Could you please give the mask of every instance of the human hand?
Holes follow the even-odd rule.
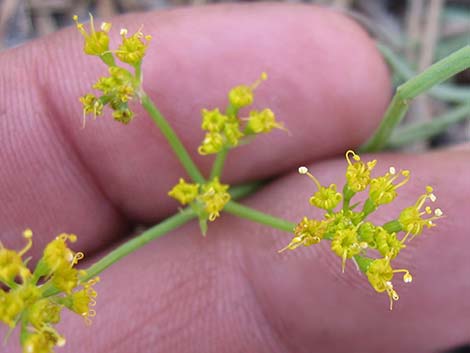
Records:
[[[342,275],[339,261],[324,244],[281,254],[276,253],[292,238],[287,234],[225,215],[210,226],[206,239],[200,236],[197,224],[189,224],[120,261],[103,274],[93,327],[87,329],[78,318],[65,315],[59,329],[68,339],[66,350],[76,352],[308,352],[315,351],[426,352],[444,349],[469,340],[470,315],[468,270],[470,261],[465,250],[468,221],[468,151],[462,150],[420,155],[380,155],[378,169],[384,170],[390,165],[411,169],[413,177],[386,214],[397,215],[399,209],[412,203],[428,183],[434,186],[446,218],[423,238],[411,243],[398,260],[411,269],[415,278],[411,288],[400,288],[401,299],[389,313],[386,297],[373,292],[365,278],[350,265]],[[286,5],[230,5],[125,16],[115,22],[132,29],[142,25],[155,37],[144,62],[146,90],[156,101],[190,151],[195,151],[204,134],[198,129],[200,108],[222,106],[229,87],[255,79],[263,70],[271,77],[257,91],[257,103],[270,107],[292,132],[292,137],[276,132],[232,152],[222,179],[231,184],[272,177],[277,179],[245,202],[258,209],[294,221],[317,212],[307,204],[313,187],[308,180],[294,173],[299,165],[312,163],[312,170],[324,182],[343,182],[345,162],[334,158],[364,141],[377,125],[389,97],[389,83],[386,69],[371,40],[355,24],[341,16],[320,8]],[[44,244],[61,231],[79,234],[79,242],[73,247],[84,251],[90,263],[128,236],[137,224],[154,224],[175,211],[177,206],[166,194],[184,172],[157,129],[141,109],[130,126],[118,125],[105,116],[81,129],[81,107],[77,99],[106,68],[81,52],[82,38],[72,29],[0,55],[3,88],[0,100],[2,111],[0,197],[4,206],[0,215],[3,228],[2,241],[10,248],[21,248],[21,230],[30,226],[35,234],[35,247],[31,254],[37,259]],[[196,162],[208,173],[210,159],[194,155]],[[19,351],[14,338],[6,348],[7,352]]]

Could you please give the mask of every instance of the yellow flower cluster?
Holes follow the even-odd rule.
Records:
[[[201,222],[206,220],[213,221],[220,216],[220,212],[231,198],[229,192],[228,194],[229,185],[221,184],[218,177],[216,177],[212,180],[204,184],[188,183],[182,178],[180,178],[179,183],[172,188],[169,192],[168,195],[179,201],[183,206],[189,204],[195,211],[198,215]],[[203,235],[205,232],[203,229]]]
[[[0,283],[4,284],[4,289],[0,289],[0,320],[13,330],[16,326],[20,326],[20,335],[24,353],[44,353],[53,352],[54,346],[61,346],[65,345],[65,339],[52,326],[59,323],[61,311],[64,307],[82,316],[86,322],[90,322],[90,318],[94,316],[95,312],[92,308],[95,304],[96,292],[93,288],[94,284],[99,281],[99,277],[86,281],[80,280],[86,275],[85,271],[78,270],[74,267],[79,260],[83,258],[83,253],[71,251],[66,242],[75,242],[77,238],[74,234],[61,234],[47,245],[33,272],[31,272],[27,266],[29,259],[23,259],[24,254],[32,247],[32,231],[28,229],[23,232],[23,236],[27,241],[26,246],[18,252],[4,247],[0,242]]]
[[[237,86],[230,90],[228,95],[229,103],[225,113],[220,112],[218,108],[211,110],[202,109],[202,122],[201,127],[207,133],[197,151],[202,155],[213,154],[217,153],[225,148],[232,148],[237,146],[243,137],[270,132],[273,128],[285,129],[282,123],[277,122],[274,114],[271,110],[267,108],[260,111],[254,110],[250,112],[248,118],[238,118],[239,110],[252,104],[254,100],[254,91],[259,85],[263,81],[267,79],[267,73],[262,73],[261,77],[254,83],[250,86],[244,85]]]
[[[399,296],[395,290],[392,281],[395,273],[403,273],[403,281],[409,284],[413,278],[407,269],[392,269],[391,261],[399,255],[400,251],[406,247],[405,242],[421,234],[425,227],[429,228],[435,226],[434,221],[444,216],[439,208],[433,209],[429,206],[425,206],[426,201],[436,202],[436,198],[431,187],[427,185],[425,194],[420,196],[415,204],[402,210],[397,218],[379,226],[366,218],[380,206],[392,202],[397,196],[397,190],[408,182],[411,173],[406,169],[398,173],[392,166],[385,175],[373,178],[370,174],[378,161],[374,160],[364,163],[354,151],[350,150],[346,152],[347,166],[346,173],[346,182],[341,193],[337,192],[337,186],[333,184],[324,187],[305,167],[299,167],[299,173],[307,176],[315,183],[317,190],[310,199],[310,204],[326,211],[323,220],[310,219],[305,216],[293,231],[294,237],[288,245],[279,251],[293,250],[302,245],[307,246],[319,243],[322,239],[331,240],[331,249],[342,261],[343,273],[347,259],[352,259],[360,270],[365,273],[372,287],[378,292],[386,292],[389,297],[391,310],[393,302],[398,300]],[[360,203],[351,205],[351,199],[358,193],[368,190],[368,196],[361,210],[358,210]],[[342,209],[335,210],[342,200]],[[400,232],[404,235],[399,236]]]
[[[89,55],[99,56],[108,67],[109,76],[101,77],[96,84],[92,87],[102,93],[99,96],[89,93],[80,98],[80,102],[83,104],[84,122],[86,114],[91,114],[95,117],[102,115],[104,106],[107,105],[113,110],[113,118],[117,121],[127,125],[133,118],[134,114],[128,104],[132,99],[140,97],[142,77],[141,76],[141,65],[151,38],[149,35],[144,35],[140,29],[132,35],[128,36],[128,29],[121,29],[121,43],[118,47],[118,49],[113,51],[109,49],[109,32],[111,28],[111,24],[106,22],[102,23],[98,32],[94,26],[93,18],[90,14],[90,32],[86,31],[83,24],[78,22],[78,17],[74,15],[74,20],[79,31],[83,36],[85,40],[84,47],[84,52]],[[133,72],[123,67],[117,66],[115,58],[126,64],[130,65],[134,69]]]

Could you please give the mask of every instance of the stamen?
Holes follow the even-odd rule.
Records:
[[[413,279],[413,278],[409,271],[405,269],[400,269],[396,270],[393,270],[393,273],[404,273],[403,277],[403,281],[406,283],[411,283]]]
[[[393,175],[397,174],[396,173],[396,170],[392,165],[389,169],[389,173]]]
[[[88,37],[88,34],[84,28],[83,24],[78,22],[78,16],[74,14],[73,19],[76,24],[76,26],[79,32],[86,38]]]
[[[307,167],[303,166],[302,166],[298,168],[298,172],[301,174],[306,175],[313,181],[319,190],[321,189],[321,185],[319,181],[309,172]]]
[[[308,168],[304,166],[302,166],[298,168],[299,175],[300,174],[302,174],[303,175],[308,173]]]
[[[268,79],[267,74],[266,72],[262,72],[260,78],[257,80],[251,85],[248,87],[252,90],[254,90],[264,81]]]
[[[102,22],[101,26],[100,27],[102,31],[108,33],[110,31],[112,24],[107,22]]]
[[[352,161],[351,163],[349,155],[352,155],[352,158],[356,161],[360,161],[360,156],[356,154],[353,150],[348,150],[345,155],[345,157],[349,165],[352,165]]]
[[[20,251],[19,250],[18,254],[20,257],[24,255],[32,246],[32,238],[33,234],[31,229],[29,228],[28,228],[23,232],[23,236],[26,240],[27,238],[27,243],[25,247]]]
[[[90,22],[90,27],[92,35],[94,35],[96,33],[94,25],[94,19],[92,14],[90,13],[89,12]]]
[[[342,273],[344,273],[346,261],[347,259],[347,250],[344,250],[342,258]]]
[[[441,209],[440,208],[436,208],[434,212],[435,216],[440,217],[444,216],[443,215],[443,213]]]
[[[78,262],[84,258],[84,254],[81,252],[77,252],[74,256],[71,263],[72,263],[72,266],[76,265]]]

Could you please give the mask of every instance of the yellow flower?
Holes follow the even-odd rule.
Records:
[[[230,147],[237,146],[241,137],[243,137],[243,133],[239,130],[239,124],[238,122],[235,122],[231,123],[226,123],[224,127],[224,134],[226,142],[228,143]]]
[[[47,245],[44,251],[42,260],[47,266],[50,272],[51,273],[65,268],[69,268],[73,262],[75,257],[75,253],[70,249],[68,247],[66,243],[68,241],[72,243],[76,242],[77,238],[76,235],[72,234],[62,233]]]
[[[323,221],[319,221],[311,219],[304,217],[300,223],[295,227],[294,232],[295,237],[292,240],[287,246],[277,252],[282,252],[288,249],[293,250],[302,245],[307,246],[319,243],[324,237],[327,225],[327,222]]]
[[[277,122],[274,113],[269,109],[265,109],[261,111],[254,110],[250,112],[250,116],[248,120],[247,127],[247,131],[257,134],[262,133],[269,133],[272,129],[276,128],[281,129],[286,131],[286,129],[282,123]]]
[[[215,177],[212,181],[206,184],[202,185],[201,190],[200,200],[204,203],[206,212],[209,214],[208,220],[213,221],[220,215],[220,211],[224,208],[225,204],[229,201],[231,197],[229,193],[228,194],[229,185],[221,184],[218,177]]]
[[[65,344],[65,339],[59,335],[52,325],[59,323],[61,310],[65,306],[76,312],[80,309],[79,314],[89,322],[89,317],[94,316],[94,310],[88,308],[95,304],[96,291],[91,286],[96,283],[97,278],[82,284],[80,279],[86,275],[86,271],[77,271],[74,267],[83,256],[82,252],[75,252],[68,248],[67,242],[75,242],[78,238],[72,234],[63,233],[58,236],[47,245],[32,274],[28,271],[27,276],[21,273],[29,259],[23,261],[22,256],[28,251],[32,244],[32,231],[28,229],[22,234],[28,241],[27,245],[19,252],[2,248],[4,254],[8,255],[4,258],[14,259],[13,263],[5,264],[0,262],[0,273],[6,273],[0,280],[8,290],[0,289],[0,320],[12,328],[18,325],[21,331],[21,340],[24,352],[31,353],[51,353],[55,346],[61,346]],[[84,295],[80,293],[85,293],[86,302],[78,300]],[[84,286],[82,290],[77,290],[80,285]],[[50,293],[52,289],[55,294]]]
[[[121,29],[120,33],[122,40],[122,44],[118,48],[116,52],[116,57],[123,62],[134,66],[139,65],[145,55],[147,47],[152,38],[150,35],[144,35],[140,29],[135,33],[129,37],[127,37],[128,31],[127,29]]]
[[[68,293],[66,294],[71,294],[72,290],[77,287],[79,280],[79,272],[75,268],[71,267],[61,267],[56,270],[53,275],[51,280],[55,287],[63,292]]]
[[[91,308],[96,305],[96,301],[97,293],[93,286],[100,281],[100,277],[95,277],[84,284],[82,289],[78,291],[73,293],[70,298],[71,299],[68,303],[68,307],[73,311],[80,315],[84,318],[86,323],[91,323],[90,318],[95,316],[96,314],[95,310]]]
[[[84,96],[79,98],[80,101],[83,105],[83,111],[84,115],[89,114],[93,114],[94,118],[95,117],[102,115],[104,106],[100,99],[98,99],[95,95],[91,94],[87,94]]]
[[[337,255],[342,258],[342,272],[344,272],[346,260],[349,258],[353,258],[356,254],[357,255],[362,251],[367,248],[367,243],[363,242],[359,242],[357,235],[357,230],[353,228],[349,228],[347,229],[343,229],[336,232],[331,243],[331,248],[333,252]]]
[[[401,250],[405,248],[404,244],[410,234],[414,236],[421,234],[424,227],[432,227],[436,225],[432,222],[444,216],[439,208],[434,210],[424,205],[427,200],[436,201],[432,188],[428,186],[425,194],[420,196],[414,205],[403,210],[397,220],[393,219],[380,225],[365,220],[371,213],[376,211],[378,205],[385,204],[393,201],[397,195],[397,189],[407,183],[410,178],[410,172],[405,170],[398,174],[392,166],[384,176],[376,178],[371,178],[371,172],[376,164],[376,160],[364,164],[358,155],[350,150],[345,153],[348,164],[346,172],[346,183],[343,188],[343,194],[339,193],[335,184],[331,184],[328,188],[321,186],[320,182],[304,167],[299,167],[299,173],[307,175],[317,185],[318,191],[309,199],[312,205],[327,211],[323,216],[323,220],[314,220],[306,217],[293,229],[294,237],[288,245],[279,252],[289,249],[294,250],[302,245],[306,246],[318,243],[323,239],[331,241],[331,250],[342,259],[342,271],[344,272],[345,264],[347,259],[352,259],[359,270],[366,274],[373,288],[378,292],[386,292],[390,298],[390,310],[394,301],[398,299],[398,295],[393,287],[392,280],[395,273],[403,273],[403,281],[407,283],[412,282],[412,277],[408,270],[404,269],[393,270],[390,264],[391,260],[397,257]],[[369,196],[360,210],[359,206],[362,202],[350,203],[357,192],[368,190]],[[333,210],[343,198],[343,207],[338,211]],[[405,234],[401,239],[397,236],[402,230]],[[402,181],[395,182],[401,175]]]
[[[130,72],[120,67],[113,66],[108,68],[110,76],[106,77],[101,77],[92,87],[102,92],[105,97],[113,103],[112,109],[117,109],[124,103],[126,103],[137,95],[138,81],[134,78]]]
[[[203,119],[201,127],[204,130],[212,132],[221,132],[224,128],[225,125],[228,120],[228,117],[220,113],[219,109],[217,108],[211,111],[204,109],[201,111]]]
[[[183,178],[179,178],[179,183],[172,188],[168,194],[168,195],[172,197],[178,201],[183,205],[185,205],[191,202],[198,196],[199,188],[199,184],[187,183]]]
[[[224,144],[224,142],[223,138],[221,134],[216,132],[207,132],[201,146],[198,147],[198,150],[199,154],[203,155],[212,154],[219,152],[223,148]]]
[[[307,167],[303,166],[298,168],[299,174],[305,174],[314,182],[318,189],[318,191],[310,198],[309,203],[317,207],[324,209],[329,211],[335,208],[339,203],[342,199],[342,195],[336,191],[336,184],[332,184],[328,187],[323,187],[317,179],[308,171]]]
[[[40,330],[35,332],[28,335],[23,345],[23,353],[48,353],[53,352],[53,348],[56,346],[60,347],[64,346],[66,342],[64,337],[60,336],[53,328],[49,327],[45,327]]]
[[[420,196],[417,201],[413,206],[404,209],[400,214],[398,220],[407,234],[402,241],[404,242],[409,234],[413,235],[412,240],[415,236],[420,235],[425,227],[430,228],[435,226],[434,221],[443,217],[443,213],[441,209],[437,208],[433,211],[428,205],[422,212],[422,207],[428,198],[431,202],[435,202],[437,198],[433,193],[432,187],[428,186],[426,188],[426,193]],[[423,218],[426,214],[430,217]]]
[[[27,244],[22,250],[18,252],[8,249],[4,248],[3,244],[0,241],[0,281],[4,281],[8,282],[14,280],[16,276],[21,276],[23,280],[24,280],[31,275],[29,270],[23,263],[22,256],[31,248],[32,242],[32,233],[30,229],[28,229],[23,232],[23,237],[27,240]]]
[[[410,172],[407,170],[402,171],[401,174],[404,178],[401,182],[396,185],[392,183],[400,176],[396,172],[395,167],[390,167],[389,171],[384,176],[376,178],[371,180],[370,185],[369,196],[376,206],[386,204],[392,202],[396,198],[397,194],[396,190],[408,182],[410,178]]]
[[[377,248],[377,243],[376,239],[377,227],[373,224],[370,222],[365,222],[361,224],[360,225],[358,229],[358,236],[360,240],[367,243],[369,248]]]
[[[100,27],[101,31],[96,31],[94,25],[93,17],[90,13],[90,34],[86,31],[83,24],[78,22],[78,16],[73,16],[73,20],[75,21],[78,31],[82,34],[85,39],[84,52],[89,55],[101,56],[109,52],[109,36],[108,34],[111,28],[111,23],[103,22]]]
[[[30,308],[28,312],[28,318],[29,322],[33,325],[33,327],[39,330],[45,325],[50,324],[56,324],[60,322],[60,313],[63,307],[47,298],[36,301]]]
[[[371,285],[376,291],[380,293],[385,291],[389,297],[390,303],[390,311],[393,307],[393,301],[397,301],[399,298],[398,293],[394,289],[392,282],[393,277],[394,273],[403,272],[405,273],[403,279],[405,283],[409,283],[412,281],[412,277],[408,270],[405,269],[393,270],[390,264],[390,261],[387,257],[382,259],[377,259],[372,261],[367,269],[366,274]]]
[[[131,110],[127,109],[119,109],[121,110],[117,110],[113,111],[112,115],[115,121],[121,122],[122,123],[126,125],[131,122],[134,116],[134,114]]]
[[[12,328],[15,327],[17,317],[22,311],[24,307],[24,303],[20,296],[15,292],[9,291],[11,292],[6,292],[0,289],[0,321],[4,322],[4,323]]]
[[[263,72],[258,80],[250,86],[242,85],[237,86],[230,90],[228,97],[231,105],[237,109],[247,106],[252,104],[254,99],[253,92],[259,85],[263,81],[267,79],[267,74]]]
[[[381,253],[382,256],[387,257],[391,259],[395,258],[399,253],[401,249],[405,247],[401,241],[396,238],[396,233],[389,233],[381,227],[377,227],[377,232],[376,230],[375,238],[377,246],[377,250]]]
[[[378,160],[375,160],[365,163],[361,161],[360,156],[353,151],[349,149],[345,154],[348,165],[346,173],[346,177],[349,188],[354,192],[358,192],[362,191],[366,189],[370,182],[370,173],[375,166]],[[350,154],[356,163],[352,163],[350,159]]]

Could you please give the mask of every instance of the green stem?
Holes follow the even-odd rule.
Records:
[[[449,84],[441,84],[434,87],[427,92],[431,97],[442,100],[452,102],[468,102],[470,99],[470,89],[456,86]],[[408,64],[385,45],[378,43],[377,44],[378,49],[390,65],[395,73],[403,80],[409,80],[417,75],[408,65]]]
[[[214,179],[216,177],[221,177],[223,168],[229,149],[225,147],[220,151],[217,154],[213,164],[210,176],[210,180]]]
[[[387,232],[392,233],[397,233],[404,230],[401,224],[398,220],[394,220],[386,223],[382,226]]]
[[[166,219],[160,223],[128,241],[106,255],[86,270],[86,275],[80,279],[86,281],[96,276],[113,264],[129,254],[142,247],[151,241],[162,236],[197,217],[196,213],[191,208],[186,208],[180,212]]]
[[[392,100],[379,127],[370,139],[360,149],[361,152],[377,152],[385,147],[394,128],[402,119],[408,109],[409,102],[418,95],[426,91],[433,86],[470,67],[470,44],[431,66],[423,72],[397,88],[395,95]]]
[[[270,227],[282,230],[291,233],[297,224],[272,216],[264,213],[242,205],[233,201],[231,201],[225,205],[224,210],[225,211],[241,218],[247,219],[255,222],[270,226]]]
[[[397,148],[422,140],[428,139],[446,130],[451,125],[470,118],[470,102],[469,102],[442,115],[434,118],[430,121],[411,124],[405,126],[394,131],[387,146],[390,148]]]
[[[233,200],[241,199],[253,193],[258,190],[264,185],[264,181],[255,181],[257,182],[253,182],[240,185],[231,187],[229,191]]]
[[[179,139],[174,131],[163,116],[156,107],[148,96],[144,93],[142,97],[142,104],[168,141],[176,155],[191,178],[198,183],[204,183],[205,180],[201,173],[190,157],[187,151]]]

